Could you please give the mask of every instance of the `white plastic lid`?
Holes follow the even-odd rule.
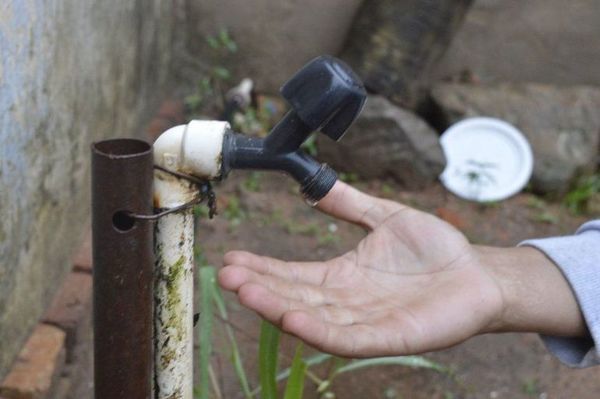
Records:
[[[531,176],[533,169],[533,156],[529,143],[520,131],[508,123],[499,119],[484,117],[477,117],[463,120],[453,125],[442,134],[440,142],[446,157],[447,165],[440,178],[443,184],[449,191],[462,198],[480,202],[486,202],[503,200],[517,193],[525,187]]]

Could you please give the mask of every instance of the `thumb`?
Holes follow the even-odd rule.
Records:
[[[370,230],[375,228],[391,215],[408,207],[396,202],[375,197],[367,194],[339,180],[338,180],[328,194],[318,203],[317,208],[322,211],[336,218],[344,220],[361,226]]]

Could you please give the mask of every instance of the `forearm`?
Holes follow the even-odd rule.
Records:
[[[498,316],[483,332],[506,332],[510,331],[535,332],[547,335],[559,336],[580,337],[588,334],[586,325],[573,291],[565,277],[556,265],[540,251],[531,247],[506,248],[476,247],[482,267],[486,268],[490,274],[499,285],[503,298],[503,307]]]

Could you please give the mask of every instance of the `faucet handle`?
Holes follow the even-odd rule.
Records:
[[[282,95],[289,103],[299,118],[313,131],[321,131],[334,140],[339,140],[359,114],[365,102],[367,94],[361,81],[348,65],[340,60],[330,56],[321,56],[312,60],[302,68],[279,89]]]

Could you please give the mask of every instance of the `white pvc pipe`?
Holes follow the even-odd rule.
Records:
[[[160,399],[193,399],[193,315],[194,229],[192,208],[159,218],[155,232],[155,256],[156,260],[155,279],[155,398]],[[218,178],[221,167],[221,151],[223,136],[229,126],[226,122],[206,121],[194,121],[187,125],[171,128],[160,136],[154,144],[154,163],[167,169],[209,179]],[[198,187],[186,180],[156,169],[154,181],[154,200],[156,209],[168,209],[183,205],[198,196]]]

